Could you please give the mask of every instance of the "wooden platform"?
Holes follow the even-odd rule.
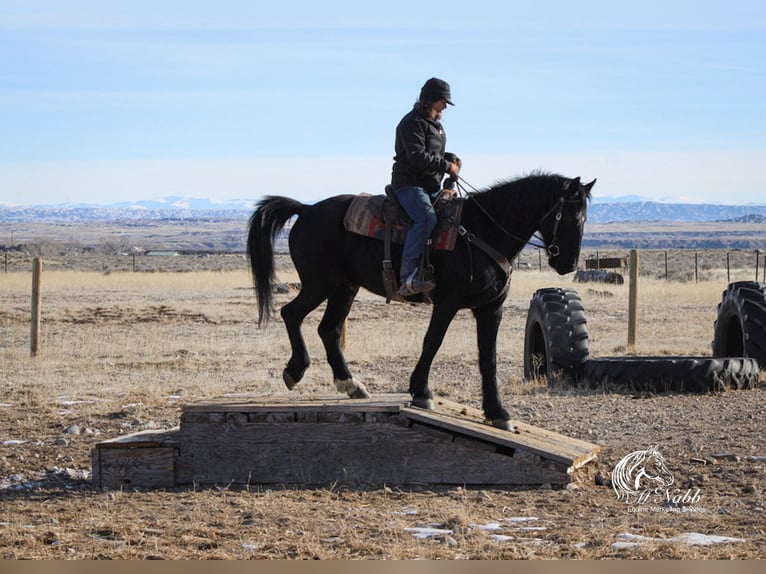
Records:
[[[138,433],[98,443],[92,452],[93,481],[96,488],[166,488],[195,484],[282,484],[327,485],[335,483],[362,485],[410,485],[421,484],[506,486],[551,484],[560,485],[583,479],[591,474],[586,466],[596,459],[600,446],[515,421],[513,432],[500,430],[483,423],[480,411],[438,398],[436,411],[428,411],[411,407],[409,394],[385,394],[370,399],[356,400],[335,396],[303,399],[290,395],[243,400],[221,399],[184,405],[180,426],[167,431]]]

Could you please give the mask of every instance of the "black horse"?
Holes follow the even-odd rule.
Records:
[[[501,404],[496,381],[496,339],[510,283],[511,261],[538,231],[548,255],[548,264],[562,275],[574,271],[577,265],[590,191],[595,181],[582,185],[579,178],[572,179],[553,174],[533,174],[471,194],[465,201],[460,238],[452,251],[435,251],[432,256],[436,288],[431,294],[433,310],[420,357],[410,379],[409,391],[415,406],[433,410],[433,395],[428,385],[430,367],[449,325],[460,308],[471,308],[476,320],[484,415],[494,426],[511,429],[509,412]],[[273,315],[272,286],[274,278],[273,241],[291,217],[299,216],[289,234],[290,253],[301,282],[299,294],[281,310],[293,352],[283,372],[284,382],[291,390],[301,379],[311,362],[301,332],[301,325],[305,317],[326,300],[327,305],[318,329],[338,391],[347,393],[351,398],[369,398],[366,388],[351,375],[340,346],[342,327],[360,286],[378,295],[386,296],[382,275],[383,241],[346,232],[343,222],[344,215],[354,195],[330,197],[311,206],[289,198],[269,196],[260,201],[250,219],[247,249],[257,294],[260,324]],[[402,246],[394,246],[392,253],[393,268],[398,272]]]

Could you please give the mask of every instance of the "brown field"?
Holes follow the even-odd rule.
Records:
[[[381,488],[339,483],[311,489],[284,485],[212,486],[153,491],[96,491],[89,484],[90,452],[99,441],[145,429],[167,429],[178,424],[180,404],[206,398],[287,395],[280,374],[290,350],[280,319],[258,329],[256,303],[243,254],[141,259],[136,273],[131,258],[100,255],[44,258],[41,353],[32,359],[29,352],[31,273],[30,258],[13,253],[8,273],[0,269],[0,369],[3,391],[0,401],[0,559],[67,559],[245,559],[256,558],[339,559],[668,558],[766,558],[765,383],[752,390],[703,395],[649,394],[554,387],[522,380],[524,323],[531,295],[540,287],[571,286],[580,292],[587,314],[591,357],[632,354],[709,356],[717,305],[728,281],[754,279],[755,255],[743,251],[726,276],[725,252],[699,252],[695,280],[694,252],[641,252],[638,343],[626,350],[628,285],[582,284],[537,268],[536,253],[521,259],[531,267],[515,271],[498,345],[498,376],[504,400],[518,420],[602,445],[597,469],[603,477],[629,452],[658,444],[681,490],[700,491],[697,512],[632,512],[608,487],[589,482],[562,489],[469,489],[458,487]],[[405,392],[430,312],[429,307],[392,303],[362,292],[349,317],[347,356],[354,373],[374,393]],[[436,394],[473,407],[481,406],[474,329],[470,312],[459,313],[434,364],[431,381]],[[314,363],[293,394],[304,397],[335,392],[316,331],[320,313],[309,315],[304,331]],[[735,538],[741,541],[703,546],[669,540],[688,531]],[[452,534],[417,540],[405,528],[429,526],[451,530]],[[287,257],[281,256],[279,281],[297,281]],[[635,546],[619,547],[625,533],[656,539]],[[665,280],[665,254],[669,260],[669,280]],[[293,295],[279,294],[278,306]],[[497,523],[495,532],[479,526]]]

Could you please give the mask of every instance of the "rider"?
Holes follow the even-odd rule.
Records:
[[[413,222],[404,244],[400,274],[401,287],[398,294],[407,296],[432,290],[435,286],[433,281],[424,280],[418,271],[423,249],[436,224],[436,215],[433,204],[441,192],[441,182],[444,175],[449,174],[451,180],[457,179],[461,161],[452,154],[445,154],[446,135],[440,121],[443,111],[448,104],[452,106],[450,87],[446,81],[431,77],[422,87],[418,100],[411,111],[404,116],[396,128],[395,151],[391,185],[399,203]]]

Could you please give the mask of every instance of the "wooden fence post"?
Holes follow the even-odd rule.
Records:
[[[39,257],[33,259],[32,287],[31,318],[31,335],[30,350],[33,357],[38,354],[40,347],[41,300],[41,288],[42,262]]]
[[[698,254],[696,251],[694,255],[694,259],[695,265],[694,263],[695,269],[695,283],[698,283]]]
[[[726,257],[726,261],[727,279],[727,283],[731,281],[730,276],[730,254],[727,250]]]
[[[638,287],[639,265],[639,258],[638,251],[634,249],[630,251],[630,273],[629,296],[629,313],[628,336],[628,347],[632,347],[636,345],[637,331],[637,309]]]

